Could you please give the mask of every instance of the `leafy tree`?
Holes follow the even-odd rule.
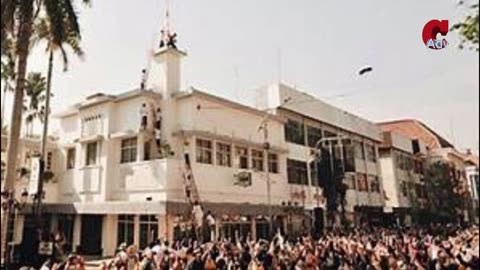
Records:
[[[451,217],[456,217],[458,213],[458,210],[462,209],[463,199],[456,191],[458,190],[459,183],[451,177],[451,167],[446,163],[438,161],[432,164],[427,169],[427,179],[426,183],[429,195],[429,198],[433,211],[437,213],[445,214]]]
[[[469,6],[471,13],[465,18],[460,22],[455,24],[451,29],[459,33],[461,40],[460,49],[467,47],[473,50],[479,51],[479,5],[477,0],[477,3]],[[461,5],[465,5],[465,3],[461,2]]]

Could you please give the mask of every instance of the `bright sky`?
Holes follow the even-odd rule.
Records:
[[[459,149],[472,148],[478,152],[479,136],[479,70],[478,53],[458,50],[455,33],[449,33],[447,37],[452,46],[444,50],[436,51],[426,49],[420,36],[425,23],[432,19],[448,19],[452,25],[465,12],[456,5],[456,0],[413,0],[395,1],[365,0],[359,1],[315,0],[171,0],[173,25],[179,34],[179,45],[190,53],[183,67],[184,83],[212,93],[249,104],[253,104],[253,89],[277,80],[280,73],[282,80],[329,102],[373,121],[407,118],[418,118],[458,145]],[[153,44],[154,34],[159,32],[165,7],[164,0],[94,0],[91,9],[79,8],[84,39],[83,46],[88,55],[82,63],[72,57],[69,73],[62,73],[60,61],[54,76],[54,111],[96,92],[118,93],[138,87],[141,76],[140,72],[147,62],[147,51]],[[30,61],[30,70],[44,70],[47,64],[43,49],[37,49]],[[355,73],[365,65],[373,65],[375,72],[360,78]],[[344,97],[331,98],[345,93],[349,94]]]

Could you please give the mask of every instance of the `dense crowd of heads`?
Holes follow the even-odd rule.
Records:
[[[295,239],[287,239],[278,234],[270,241],[252,241],[248,239],[226,240],[201,244],[195,241],[187,239],[174,243],[158,240],[140,254],[134,246],[122,246],[114,259],[102,266],[103,270],[112,269],[139,270],[216,270],[252,270],[263,269],[267,270],[338,269],[342,270],[359,269],[364,270],[389,269],[424,269],[428,270],[479,269],[479,235],[478,226],[465,227],[451,226],[432,226],[427,228],[397,228],[393,229],[377,228],[360,228],[349,230],[333,230],[316,240],[306,236]]]

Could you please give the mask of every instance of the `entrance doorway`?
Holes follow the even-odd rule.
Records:
[[[82,255],[93,256],[102,256],[102,239],[103,219],[103,215],[82,215],[81,230],[81,245],[79,251]]]

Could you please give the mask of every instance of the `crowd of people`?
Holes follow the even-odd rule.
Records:
[[[217,241],[202,244],[188,239],[174,243],[158,240],[140,253],[136,247],[123,244],[119,249],[116,257],[109,262],[102,265],[102,270],[116,269],[133,270],[251,270],[314,270],[319,269],[362,270],[391,269],[407,270],[414,269],[437,270],[463,269],[468,270],[479,269],[479,226],[462,227],[454,226],[432,226],[427,228],[360,228],[349,230],[332,230],[317,241],[307,236],[294,239],[287,239],[279,233],[271,241],[242,239]]]
[[[224,270],[256,270],[260,269],[271,270],[331,269],[352,270],[400,269],[398,270],[422,269],[429,270],[480,269],[479,256],[479,226],[462,227],[458,226],[437,226],[428,227],[394,228],[356,228],[348,230],[331,230],[316,241],[307,235],[294,239],[288,238],[279,233],[270,241],[263,240],[253,241],[247,237],[240,239],[201,243],[189,238],[172,243],[158,239],[141,252],[134,246],[121,245],[115,257],[101,266],[101,270]],[[45,270],[86,270],[85,258],[74,254],[67,256],[62,250],[61,245],[62,241],[56,241],[54,255],[46,261],[40,269]]]

